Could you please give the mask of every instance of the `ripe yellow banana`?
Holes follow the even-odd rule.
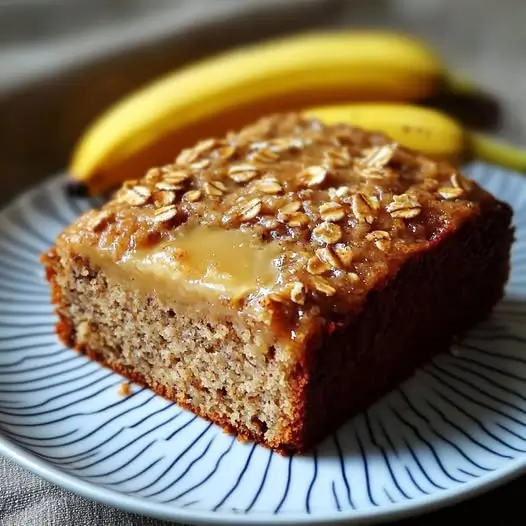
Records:
[[[327,124],[347,123],[361,128],[384,133],[403,145],[422,152],[432,157],[453,160],[460,160],[465,155],[465,133],[462,127],[450,117],[437,111],[416,105],[394,104],[374,104],[364,103],[321,107],[309,109],[303,113],[308,117],[315,118]]]
[[[468,130],[451,117],[432,109],[408,104],[370,104],[364,103],[312,108],[303,112],[306,116],[318,119],[326,124],[347,123],[373,131],[383,132],[404,146],[420,151],[432,157],[457,162],[472,158],[476,158],[520,171],[526,171],[526,150],[496,141],[488,136]]]
[[[124,180],[141,176],[148,167],[171,161],[180,149],[206,136],[217,136],[243,125],[267,113],[299,110],[316,105],[368,100],[401,101],[420,100],[436,92],[441,86],[445,77],[444,69],[439,59],[422,44],[402,35],[385,32],[363,31],[343,31],[330,33],[312,33],[275,40],[228,52],[199,62],[167,75],[119,102],[94,122],[80,139],[69,167],[72,179],[85,185],[90,194],[94,195],[115,187]]]

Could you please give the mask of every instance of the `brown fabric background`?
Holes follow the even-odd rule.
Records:
[[[404,29],[428,39],[446,58],[451,66],[470,77],[497,95],[505,106],[505,118],[500,135],[526,146],[526,30],[526,2],[520,0],[241,0],[0,0],[0,172],[4,178],[0,205],[34,182],[64,168],[72,145],[83,128],[95,114],[124,93],[163,72],[200,56],[238,44],[281,33],[322,26],[380,26]],[[160,521],[135,516],[85,500],[35,477],[6,459],[0,458],[0,526],[73,525],[162,525]],[[526,477],[486,495],[448,509],[400,523],[404,526],[485,523],[493,513],[492,525],[524,525],[521,501],[526,491]]]

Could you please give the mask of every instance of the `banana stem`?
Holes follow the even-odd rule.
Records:
[[[450,92],[458,94],[479,95],[483,92],[479,87],[466,77],[461,76],[454,73],[446,73],[445,83],[446,85],[446,89]]]
[[[514,170],[522,172],[526,172],[526,149],[501,142],[481,133],[471,132],[468,137],[470,149],[474,157],[481,159],[490,163],[499,165]]]

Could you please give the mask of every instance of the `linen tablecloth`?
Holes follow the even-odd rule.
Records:
[[[526,53],[526,3],[521,0],[466,0],[459,2],[450,0],[169,0],[0,0],[0,172],[5,182],[0,198],[0,205],[32,183],[65,167],[71,147],[83,128],[95,114],[128,91],[167,70],[209,53],[248,41],[258,40],[275,34],[322,26],[380,26],[401,29],[426,38],[444,55],[451,66],[470,77],[497,95],[504,105],[505,117],[501,136],[526,145],[526,77],[523,66]],[[161,521],[136,516],[81,498],[44,481],[0,457],[0,526],[72,525],[161,525]],[[464,524],[469,520],[486,520],[488,512],[498,511],[495,524],[523,524],[521,500],[526,490],[526,477],[484,496],[446,510],[402,523],[408,525]]]

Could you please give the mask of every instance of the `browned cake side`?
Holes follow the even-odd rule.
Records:
[[[509,252],[513,237],[509,227],[511,212],[507,205],[496,203],[483,212],[481,216],[467,223],[456,233],[446,231],[429,251],[414,256],[385,287],[372,291],[361,314],[331,335],[326,335],[322,342],[313,346],[305,367],[308,386],[305,405],[306,409],[302,449],[316,443],[331,430],[335,430],[352,414],[362,410],[410,376],[417,367],[439,353],[448,350],[453,340],[478,322],[486,319],[497,302],[502,298],[509,271]]]
[[[206,141],[182,153],[174,165],[150,171],[142,181],[128,182],[102,210],[89,212],[60,235],[54,248],[43,257],[60,319],[57,332],[65,342],[119,372],[245,438],[255,440],[280,451],[304,451],[412,373],[418,365],[449,346],[453,337],[488,315],[502,295],[509,270],[509,252],[512,241],[511,210],[445,163],[438,163],[391,143],[387,138],[342,125],[329,127],[291,115],[269,117],[220,141]]]

